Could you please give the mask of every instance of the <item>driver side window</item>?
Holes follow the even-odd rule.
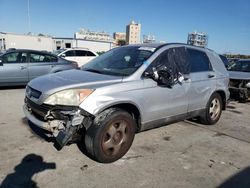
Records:
[[[169,50],[165,50],[167,51],[162,52],[149,66],[146,71],[150,73],[153,73],[153,69],[156,69],[157,71],[161,69],[164,66],[168,67],[167,66],[169,65],[168,60],[168,56]]]
[[[148,67],[148,71],[152,70],[153,68],[153,67],[157,70],[161,70],[164,66],[166,70],[167,70],[174,75],[174,77],[178,76],[178,74],[189,74],[190,72],[190,63],[189,63],[187,54],[186,49],[185,47],[178,47],[174,48],[171,48],[161,53],[152,64]]]

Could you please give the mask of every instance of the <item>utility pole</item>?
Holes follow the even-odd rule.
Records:
[[[27,0],[27,4],[28,14],[28,32],[31,32],[31,28],[30,15],[30,2],[31,1]]]

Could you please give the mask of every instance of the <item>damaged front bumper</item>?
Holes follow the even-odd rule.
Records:
[[[93,117],[94,116],[77,107],[71,108],[56,107],[50,108],[45,108],[34,103],[28,99],[26,99],[23,108],[24,113],[28,120],[37,126],[41,128],[50,132],[56,139],[58,145],[56,149],[61,148],[71,141],[72,141],[75,135],[83,128],[87,129],[92,123]]]
[[[231,97],[236,98],[234,97],[241,99],[248,99],[250,96],[250,89],[248,88],[241,88],[233,87],[229,87],[229,89]]]

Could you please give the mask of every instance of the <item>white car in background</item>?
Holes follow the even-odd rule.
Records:
[[[55,54],[60,57],[65,58],[67,60],[73,61],[78,63],[79,68],[91,60],[98,56],[98,54],[93,51],[90,50],[86,48],[69,48],[67,49],[60,49],[53,52]]]

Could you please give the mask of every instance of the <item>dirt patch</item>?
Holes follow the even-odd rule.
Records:
[[[171,137],[170,136],[166,136],[162,138],[164,139],[162,140],[169,141],[170,141]]]

